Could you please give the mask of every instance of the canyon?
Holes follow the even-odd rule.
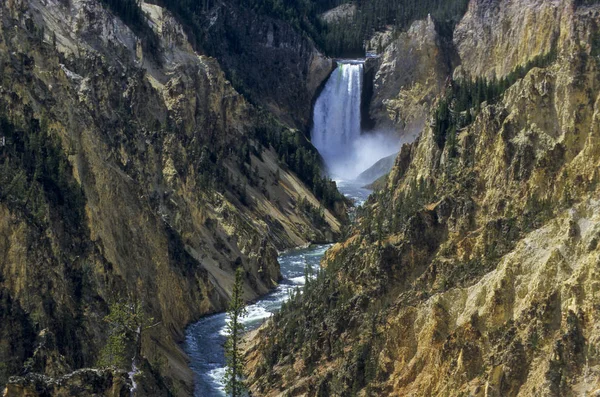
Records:
[[[196,53],[184,28],[166,8],[144,2],[140,5],[157,40],[154,49],[146,44],[146,39],[96,0],[52,1],[7,0],[0,5],[0,113],[3,134],[0,214],[0,385],[7,384],[9,376],[22,375],[9,381],[4,395],[84,393],[118,395],[132,386],[130,379],[121,372],[95,370],[108,337],[111,325],[104,320],[113,304],[138,305],[154,326],[138,336],[140,361],[137,395],[190,395],[194,381],[181,345],[185,327],[200,317],[226,308],[236,267],[246,269],[245,296],[248,301],[273,289],[280,277],[277,252],[314,241],[333,241],[345,223],[344,203],[332,196],[323,204],[323,192],[332,190],[331,183],[319,177],[317,155],[299,130],[285,125],[235,91],[216,59]],[[299,91],[312,93],[329,72],[327,65],[316,67],[317,60],[305,59],[305,65],[296,76]],[[295,48],[300,36],[288,29],[289,37],[278,37],[279,45],[304,55],[310,43]],[[303,152],[302,167],[311,180],[306,183],[282,158]],[[299,110],[297,120],[308,117]]]
[[[248,351],[251,391],[260,396],[399,395],[430,396],[595,396],[600,389],[598,352],[598,232],[599,100],[598,5],[564,1],[472,1],[450,38],[439,35],[432,19],[414,22],[408,31],[391,40],[378,62],[371,111],[382,122],[404,128],[421,121],[423,127],[416,141],[403,147],[389,175],[376,183],[377,190],[365,204],[347,238],[326,252],[319,278],[259,332]],[[473,93],[467,87],[481,87],[475,97],[484,98],[463,109],[459,107]]]
[[[361,2],[343,4],[318,16],[320,22],[270,1],[206,0],[198,13],[188,15],[185,1],[142,1],[127,9],[110,0],[6,0],[0,4],[0,177],[0,387],[6,396],[222,395],[223,331],[236,268],[244,269],[244,297],[250,309],[245,355],[248,387],[255,396],[592,396],[600,394],[599,264],[600,212],[600,4],[592,0],[471,0],[456,4],[452,19],[416,10],[406,26],[381,26],[364,41],[367,59],[334,58],[323,49],[366,12]],[[114,360],[114,338],[124,314],[135,330],[126,332],[125,363]]]

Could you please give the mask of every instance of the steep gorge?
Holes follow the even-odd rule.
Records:
[[[97,0],[7,0],[0,5],[0,136],[5,144],[0,150],[0,386],[7,382],[6,395],[128,395],[133,384],[125,369],[96,369],[111,326],[104,318],[116,301],[142,310],[150,326],[141,337],[136,395],[190,395],[193,379],[180,346],[184,327],[205,314],[224,309],[231,288],[233,271],[241,265],[246,271],[245,296],[251,300],[273,288],[280,275],[276,252],[294,246],[334,240],[343,234],[344,204],[333,185],[319,176],[318,156],[306,140],[312,99],[334,64],[316,50],[311,40],[286,23],[232,1],[207,2],[201,17],[202,36],[192,37],[180,18],[159,5],[142,2],[144,29],[119,16]],[[420,138],[402,149],[389,176],[358,214],[358,221],[343,241],[328,251],[320,275],[260,332],[249,352],[249,382],[255,395],[391,395],[558,396],[593,395],[600,390],[598,314],[600,115],[600,7],[584,0],[473,0],[451,36],[430,16],[398,34],[382,33],[380,59],[366,61],[366,75],[373,79],[370,105],[363,108],[377,129],[390,129]],[[202,54],[198,39],[205,39],[214,58]]]
[[[184,327],[199,317],[224,308],[230,293],[235,267],[246,269],[245,295],[248,300],[269,291],[280,277],[276,251],[316,241],[332,241],[341,231],[344,204],[332,192],[336,188],[318,176],[318,158],[300,131],[286,127],[288,121],[298,128],[307,120],[301,111],[283,122],[250,103],[235,91],[216,60],[195,52],[182,26],[168,11],[154,4],[140,3],[157,40],[154,48],[97,0],[8,0],[0,4],[0,134],[6,141],[0,152],[0,386],[12,375],[25,375],[9,381],[5,395],[60,393],[120,395],[129,391],[130,379],[122,372],[80,369],[97,366],[102,347],[106,344],[110,324],[103,320],[113,302],[139,306],[154,325],[142,334],[140,343],[141,371],[136,395],[189,395],[193,381],[180,345]],[[312,68],[310,59],[296,79],[302,92],[312,92],[328,72]],[[299,161],[308,175],[296,175],[284,162],[294,160],[290,153],[305,154]],[[302,48],[319,56],[308,40]]]
[[[600,54],[598,47],[600,7],[572,1],[502,1],[470,0],[469,9],[454,31],[452,47],[455,51],[448,80],[430,102],[422,102],[428,115],[419,139],[404,146],[382,188],[367,203],[348,239],[329,250],[323,262],[325,270],[257,336],[247,355],[251,364],[249,380],[256,395],[360,396],[383,395],[450,396],[568,396],[595,395],[600,389],[598,310],[599,305],[598,184],[600,157]],[[495,99],[461,113],[453,113],[452,85],[469,78],[490,83],[520,69],[524,74]],[[450,115],[461,129],[439,129],[439,106],[449,106]],[[557,57],[539,67],[525,68],[528,61],[556,50]],[[406,62],[416,47],[407,46],[408,52],[398,51],[399,44],[392,44],[387,51],[396,51],[396,62]],[[390,101],[372,104],[386,107],[390,115]],[[399,87],[387,87],[391,98]],[[439,82],[431,72],[427,79]]]

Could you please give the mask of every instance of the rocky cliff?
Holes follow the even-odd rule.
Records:
[[[511,72],[519,65],[524,65],[535,57],[547,53],[557,44],[557,40],[564,40],[565,26],[560,21],[574,4],[559,0],[541,1],[518,2],[516,1],[471,1],[466,14],[454,32],[454,41],[462,63],[462,70],[474,77],[481,76],[488,78],[500,78]],[[472,32],[479,32],[475,36]]]
[[[206,51],[217,58],[234,84],[255,103],[262,105],[287,123],[307,133],[312,115],[312,103],[318,89],[335,67],[334,62],[320,53],[315,47],[314,43],[306,34],[302,35],[288,23],[258,12],[234,1],[219,1],[203,15],[202,30],[205,41],[211,44]]]
[[[369,102],[368,116],[373,120],[375,129],[394,130],[405,136],[416,136],[423,128],[433,101],[440,93],[450,72],[450,67],[444,41],[437,32],[434,22],[430,16],[427,20],[414,22],[407,31],[400,33],[396,39],[392,32],[377,35],[372,41],[375,48],[384,48],[378,59],[368,59],[367,68],[372,67],[374,71],[372,78],[372,94]]]
[[[40,374],[46,377],[14,378],[6,391],[10,396],[30,389],[40,393],[120,393],[124,388],[119,372],[113,375],[91,371],[70,374],[81,367],[96,367],[111,324],[103,320],[114,302],[141,309],[153,325],[139,339],[140,374],[137,378],[139,395],[190,394],[192,376],[179,346],[185,326],[205,314],[224,308],[231,290],[234,270],[241,266],[246,270],[245,295],[249,300],[271,289],[280,277],[276,251],[314,241],[330,241],[340,232],[340,223],[330,211],[324,208],[303,181],[288,168],[282,155],[307,145],[302,136],[249,103],[233,89],[216,60],[196,53],[178,21],[160,6],[143,3],[144,27],[126,23],[97,0],[7,0],[0,5],[0,133],[5,143],[0,152],[0,386],[12,375]],[[308,82],[303,89],[310,93],[325,75],[304,70]],[[91,378],[99,390],[78,387]],[[317,158],[308,148],[303,161]],[[298,206],[300,196],[309,204]]]
[[[250,384],[259,396],[293,395],[536,396],[580,396],[600,393],[600,369],[598,317],[599,249],[598,167],[600,163],[600,57],[599,39],[600,7],[579,5],[571,1],[496,1],[472,0],[467,14],[455,30],[453,41],[463,65],[432,107],[428,123],[417,141],[402,148],[384,189],[373,195],[359,216],[359,223],[345,242],[332,247],[324,260],[325,271],[255,339],[257,343],[249,350]],[[516,71],[519,77],[491,100],[461,113],[453,112],[461,98],[452,98],[453,86],[465,75],[490,83],[478,85],[496,92],[492,80]],[[555,51],[557,55],[538,67],[525,67],[534,57]],[[451,120],[459,120],[457,129],[449,128],[440,117],[442,107],[448,107]]]

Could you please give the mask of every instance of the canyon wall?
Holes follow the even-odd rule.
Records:
[[[365,104],[369,109],[368,114],[374,124],[373,128],[377,130],[395,130],[404,135],[417,136],[423,128],[433,101],[439,95],[450,72],[450,65],[446,55],[444,39],[439,36],[432,18],[414,22],[407,31],[400,33],[396,39],[391,31],[381,35],[383,38],[373,40],[381,43],[384,49],[377,59],[367,59],[367,71],[370,67],[374,70],[372,78],[373,90],[369,104]]]
[[[312,40],[305,34],[301,34],[287,22],[268,16],[258,14],[255,10],[232,1],[219,2],[207,12],[202,24],[205,43],[210,43],[209,53],[218,59],[232,81],[253,102],[263,106],[288,124],[305,132],[307,136],[311,118],[313,100],[319,88],[335,67],[333,60],[321,54],[316,48]]]
[[[254,106],[233,89],[216,59],[195,53],[183,28],[171,14],[159,6],[141,3],[147,24],[141,27],[125,23],[96,0],[8,0],[0,3],[0,133],[7,144],[0,148],[0,302],[0,386],[12,375],[27,375],[27,379],[15,378],[6,393],[40,393],[58,383],[90,381],[99,386],[91,394],[123,389],[122,374],[99,372],[70,373],[80,368],[97,366],[101,350],[106,344],[110,324],[103,320],[114,302],[140,306],[152,325],[141,337],[142,375],[136,392],[140,395],[190,394],[193,377],[179,344],[183,339],[185,326],[199,317],[226,307],[237,266],[245,268],[245,297],[250,300],[270,290],[280,278],[277,251],[315,241],[332,241],[340,232],[340,220],[322,205],[302,180],[290,170],[266,136],[289,140],[288,145],[306,145],[304,137]],[[327,74],[305,70],[306,92],[313,90]],[[317,54],[315,48],[304,42],[304,51]]]
[[[413,144],[404,146],[383,188],[370,197],[347,241],[333,247],[322,262],[326,270],[254,339],[248,353],[251,389],[261,396],[289,395],[540,396],[571,396],[594,395],[600,390],[600,371],[598,311],[600,207],[598,201],[600,153],[600,59],[599,37],[600,7],[578,6],[572,1],[471,1],[468,13],[455,29],[453,40],[461,65],[454,72],[455,78],[434,101],[422,134]],[[523,74],[496,99],[451,117],[474,120],[440,138],[439,110],[452,87],[464,76],[489,80],[509,74],[521,66]],[[525,67],[530,60],[555,51],[557,55],[541,66]]]

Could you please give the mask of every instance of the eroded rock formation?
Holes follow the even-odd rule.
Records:
[[[600,391],[600,369],[598,315],[600,273],[598,179],[600,160],[600,64],[598,42],[599,6],[578,6],[572,1],[471,1],[468,13],[456,29],[453,40],[462,65],[454,77],[501,78],[540,55],[556,50],[556,60],[530,69],[493,102],[471,110],[475,119],[456,131],[455,139],[440,140],[435,111],[442,99],[435,99],[420,139],[402,149],[384,188],[371,197],[350,237],[330,250],[322,264],[328,268],[310,288],[260,333],[248,355],[251,365],[250,381],[257,394],[265,396],[285,395],[544,396],[572,396],[595,395]]]
[[[303,136],[275,122],[270,115],[254,107],[234,90],[215,59],[195,53],[181,25],[163,8],[142,2],[141,6],[151,30],[135,31],[96,0],[10,0],[0,3],[0,134],[7,139],[2,149],[0,187],[0,382],[4,386],[8,376],[32,372],[53,378],[17,378],[8,389],[8,396],[41,384],[53,394],[79,376],[63,377],[80,368],[96,366],[100,350],[106,343],[108,325],[103,319],[113,301],[138,302],[154,325],[142,334],[141,349],[145,378],[138,390],[139,395],[191,394],[192,376],[180,347],[185,326],[205,314],[224,309],[230,293],[235,267],[246,269],[245,294],[249,300],[270,290],[280,277],[276,251],[314,241],[330,241],[340,232],[340,221],[326,208],[321,219],[297,205],[300,196],[317,210],[319,202],[298,176],[288,169],[264,136],[274,133],[291,140],[289,145],[303,145]],[[306,93],[314,89],[325,75],[316,68],[304,70]],[[117,386],[104,375],[91,370],[98,383],[112,390]],[[305,52],[319,56],[312,45],[299,37]]]

